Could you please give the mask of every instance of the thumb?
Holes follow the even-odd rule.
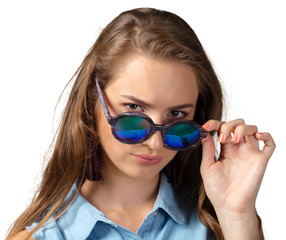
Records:
[[[215,156],[215,147],[214,142],[210,134],[208,134],[207,138],[203,139],[202,142],[202,155],[201,170],[201,174],[204,175],[205,175],[206,171],[214,164],[216,163],[214,156]]]

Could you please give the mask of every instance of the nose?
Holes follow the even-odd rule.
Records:
[[[156,151],[162,148],[163,147],[163,143],[162,136],[160,131],[155,131],[157,132],[154,132],[152,136],[142,143],[145,145],[146,145],[152,150]]]

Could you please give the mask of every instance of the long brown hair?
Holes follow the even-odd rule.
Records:
[[[88,140],[92,135],[97,146],[98,142],[96,128],[96,120],[94,116],[95,105],[98,97],[94,82],[95,76],[99,79],[102,87],[120,71],[124,57],[131,53],[139,53],[160,60],[176,61],[190,66],[196,73],[199,92],[194,120],[202,125],[209,119],[221,119],[223,104],[222,90],[218,79],[204,50],[195,33],[185,21],[173,13],[149,8],[142,8],[124,12],[112,21],[101,33],[72,79],[75,79],[68,101],[61,120],[54,149],[42,177],[42,181],[32,202],[25,212],[16,220],[8,236],[8,240],[36,220],[41,220],[32,233],[36,231],[60,207],[74,182],[78,179],[80,189],[86,178],[85,174],[89,157]],[[205,192],[200,173],[200,166],[202,155],[202,150],[200,146],[192,150],[179,152],[172,162],[173,171],[168,177],[173,182],[175,189],[184,193],[188,203],[196,199],[198,214],[201,222],[215,234],[218,240],[224,239],[213,208]],[[57,216],[58,217],[64,212],[60,212]]]

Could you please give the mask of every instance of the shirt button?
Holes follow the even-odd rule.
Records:
[[[153,217],[156,217],[158,212],[156,210],[153,214]]]

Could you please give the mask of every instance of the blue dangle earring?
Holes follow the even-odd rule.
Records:
[[[89,140],[89,156],[86,174],[87,179],[91,181],[99,181],[103,180],[103,177],[101,169],[101,163],[99,153],[99,146],[95,147],[93,146],[92,142],[93,142],[91,137]]]

